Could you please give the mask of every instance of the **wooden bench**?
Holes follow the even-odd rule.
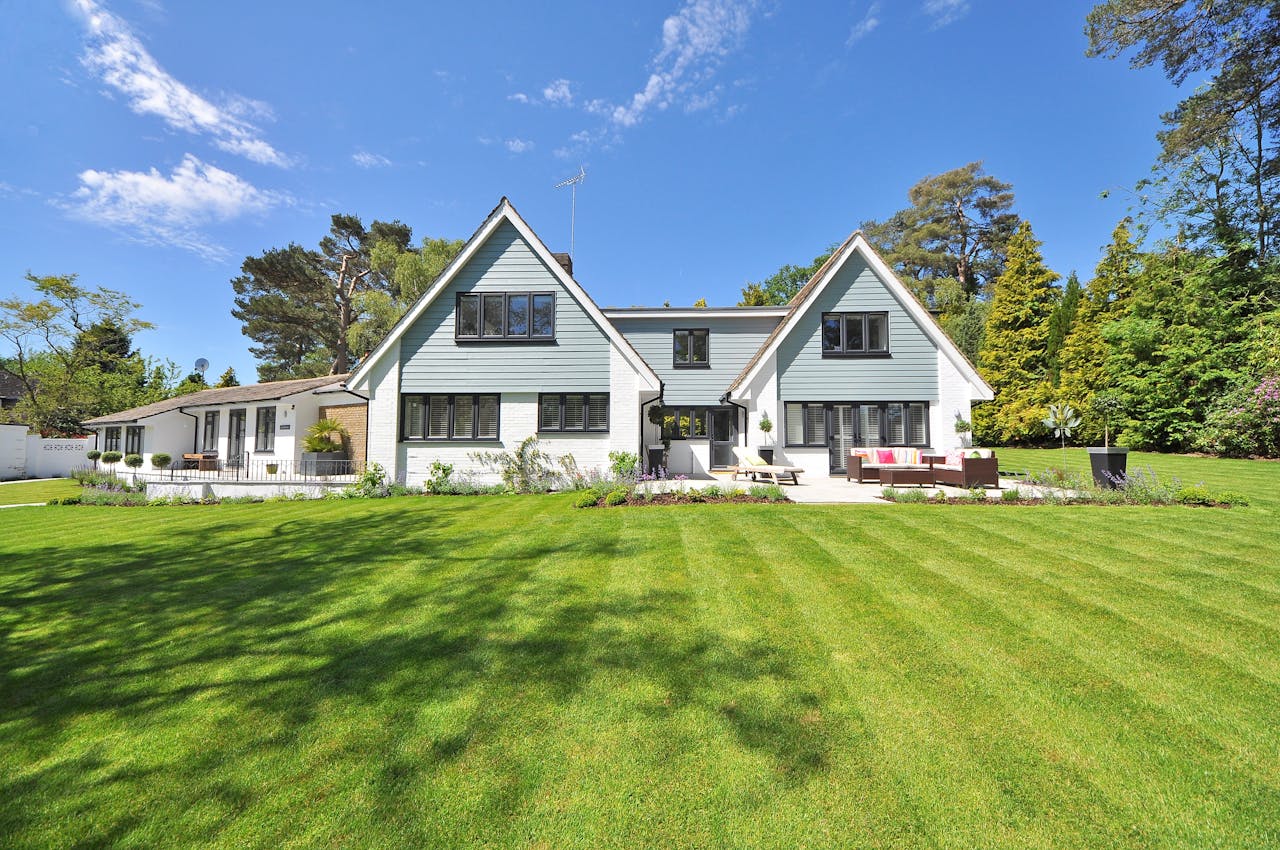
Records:
[[[203,453],[184,453],[182,457],[184,469],[196,469],[200,471],[217,471],[218,467],[218,460],[217,456]]]

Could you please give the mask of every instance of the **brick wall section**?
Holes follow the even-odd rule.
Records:
[[[321,406],[319,412],[320,418],[331,418],[343,425],[349,433],[349,437],[344,439],[349,458],[362,464],[366,461],[367,443],[367,404],[351,404],[345,405]]]

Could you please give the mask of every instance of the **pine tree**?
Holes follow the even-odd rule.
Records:
[[[1074,269],[1069,276],[1061,298],[1049,320],[1049,335],[1046,350],[1046,354],[1052,385],[1057,386],[1060,380],[1060,355],[1067,336],[1076,318],[1082,296],[1082,288],[1077,275]]]
[[[1113,383],[1107,365],[1111,350],[1104,336],[1104,329],[1124,313],[1133,294],[1134,284],[1141,264],[1137,246],[1132,242],[1128,218],[1120,222],[1113,231],[1112,240],[1096,269],[1094,278],[1089,282],[1072,327],[1065,340],[1058,360],[1060,377],[1056,399],[1086,413],[1080,435],[1087,440],[1095,440],[1102,434],[1102,426],[1097,417],[1088,415],[1096,395],[1111,388]]]
[[[978,407],[974,415],[975,434],[981,441],[1006,443],[1027,441],[1038,433],[1051,395],[1046,351],[1049,337],[1049,320],[1058,301],[1058,290],[1053,286],[1060,276],[1046,267],[1029,223],[1024,221],[1010,241],[1004,271],[995,281],[986,333],[979,354],[979,368],[996,393],[995,401]]]
[[[228,388],[241,386],[235,372],[234,367],[228,367],[220,377],[218,383],[214,386],[217,388]]]

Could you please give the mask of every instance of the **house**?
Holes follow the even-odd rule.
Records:
[[[364,458],[365,400],[346,391],[341,384],[346,374],[223,388],[212,388],[88,420],[83,424],[97,433],[99,450],[143,455],[145,469],[149,469],[151,456],[158,452],[169,454],[176,466],[184,454],[207,453],[220,469],[255,469],[270,463],[291,473],[301,458],[302,438],[309,427],[321,418],[336,418],[348,428],[351,457]]]
[[[786,307],[600,309],[573,276],[571,260],[551,252],[504,197],[449,266],[344,384],[347,391],[368,399],[367,460],[379,463],[399,481],[421,483],[436,460],[466,472],[481,473],[473,453],[512,448],[533,434],[552,455],[572,454],[580,468],[608,467],[610,451],[645,454],[666,435],[672,444],[665,463],[671,473],[700,474],[731,465],[734,445],[773,447],[776,459],[820,476],[843,471],[848,448],[859,445],[906,445],[943,451],[962,445],[953,423],[969,416],[971,401],[991,399],[992,389],[858,232],[851,235]],[[776,425],[771,435],[758,428],[765,413]]]
[[[20,377],[0,367],[0,410],[11,409],[15,407],[24,395],[24,387]]]

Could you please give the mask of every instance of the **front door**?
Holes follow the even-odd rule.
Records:
[[[229,417],[229,437],[228,456],[226,466],[239,467],[243,465],[244,459],[246,424],[246,409],[237,409],[231,411]]]
[[[710,460],[712,468],[724,468],[734,465],[736,461],[732,449],[737,443],[737,409],[708,409],[710,442]]]

